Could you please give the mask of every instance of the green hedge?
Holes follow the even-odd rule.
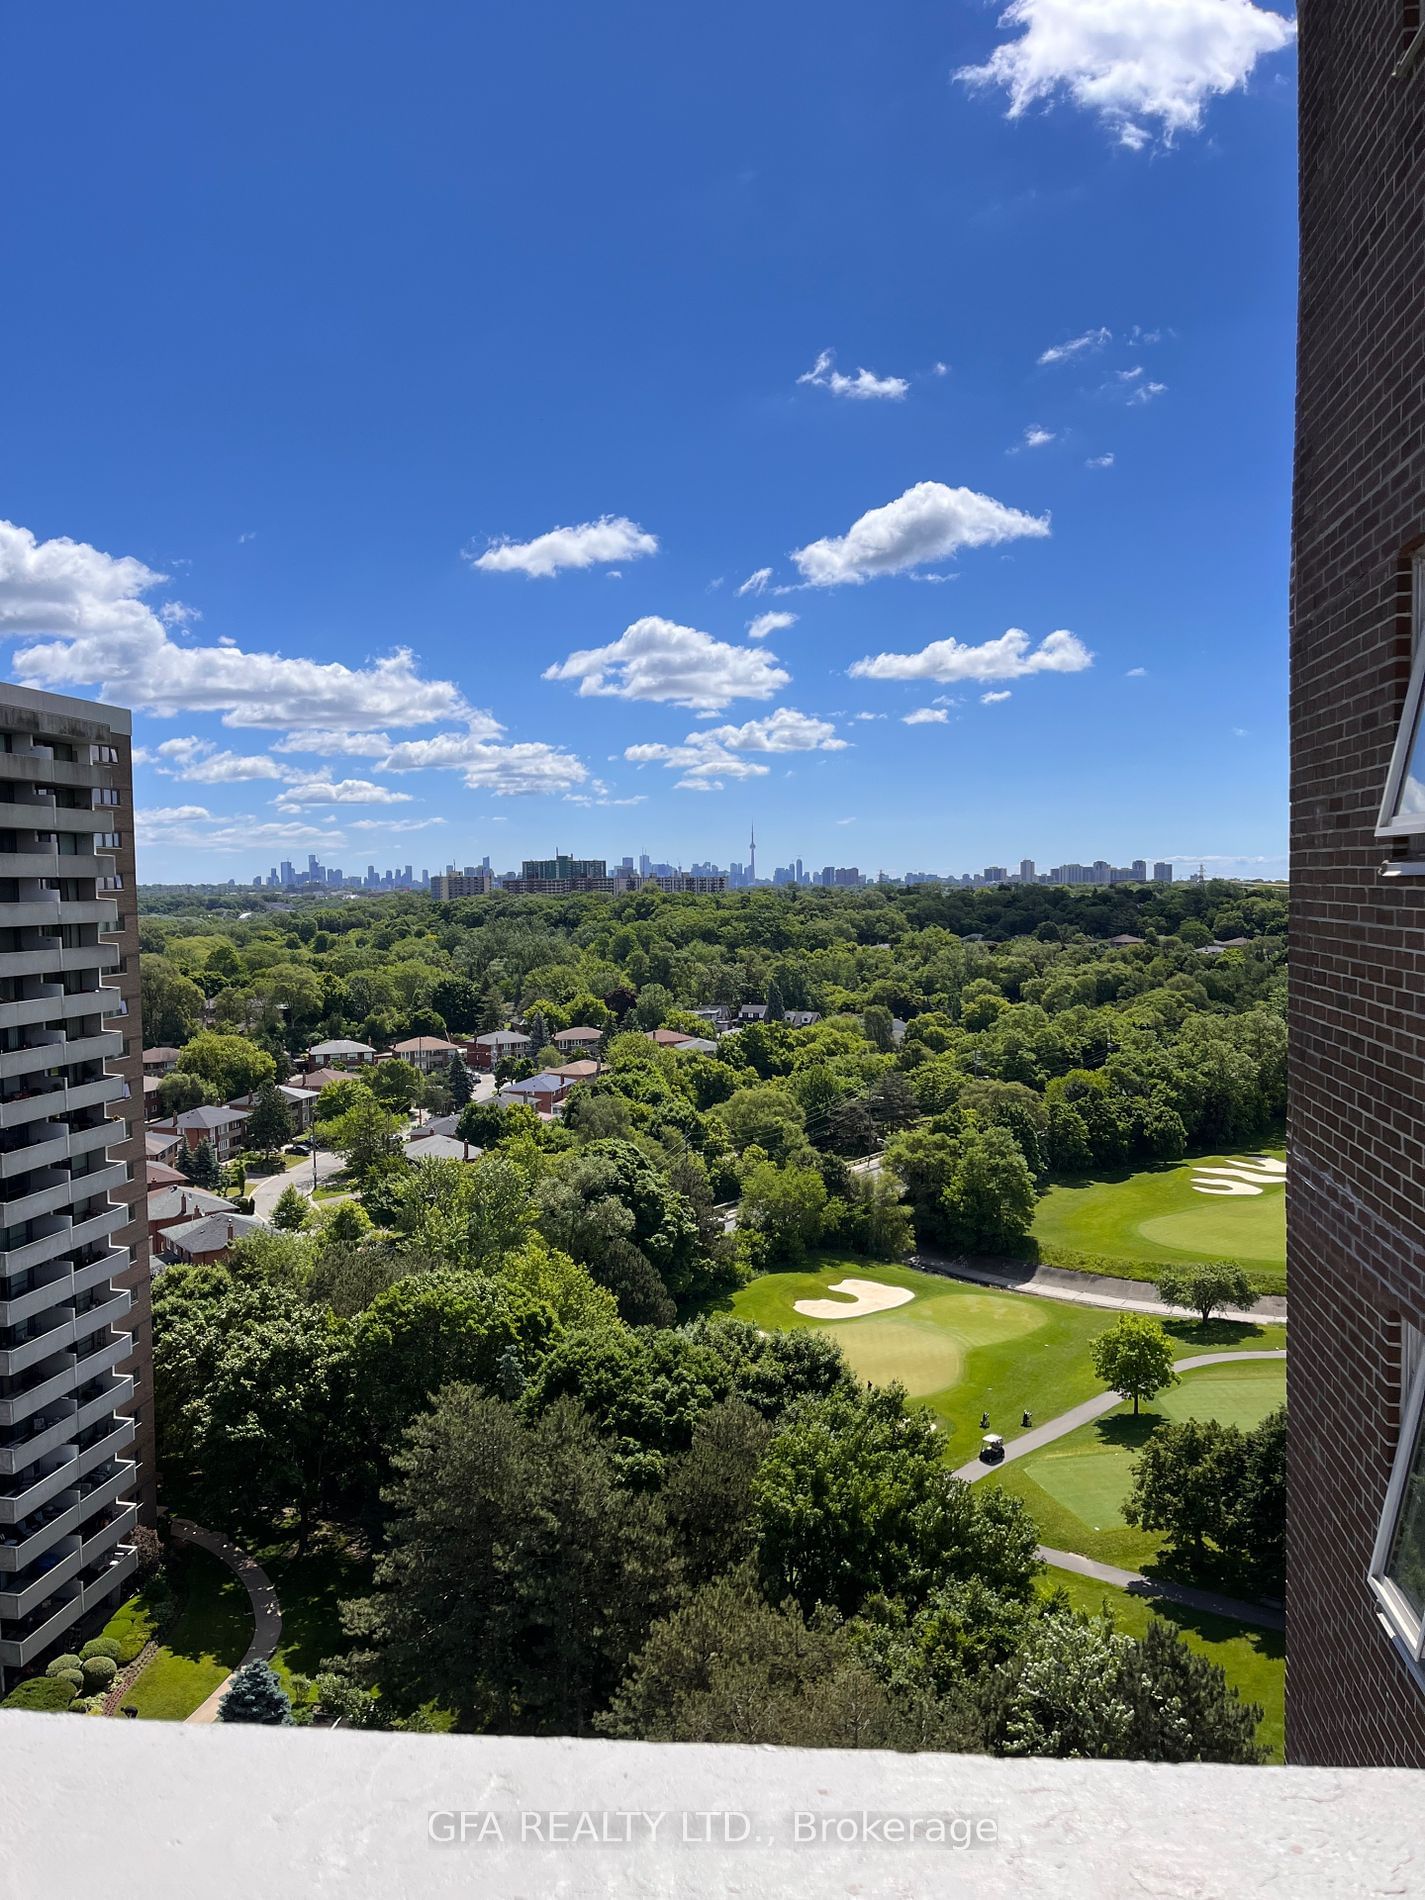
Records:
[[[45,1712],[59,1712],[68,1710],[74,1699],[74,1692],[70,1683],[61,1677],[44,1676],[30,1679],[22,1683],[6,1697],[0,1706],[9,1709],[18,1709]]]

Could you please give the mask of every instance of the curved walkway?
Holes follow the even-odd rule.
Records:
[[[1037,1555],[1047,1564],[1123,1590],[1129,1594],[1168,1601],[1193,1610],[1268,1629],[1281,1630],[1285,1627],[1284,1614],[1279,1610],[1171,1581],[1155,1579],[1073,1553],[1040,1546]]]
[[[239,1666],[255,1661],[270,1661],[281,1636],[282,1620],[275,1590],[265,1571],[256,1560],[219,1534],[205,1530],[185,1519],[173,1518],[171,1525],[174,1541],[203,1549],[227,1566],[245,1586],[253,1609],[254,1633]],[[231,1679],[230,1674],[186,1720],[190,1724],[208,1724],[216,1721],[217,1709]]]
[[[1147,1295],[1144,1290],[1150,1283],[1021,1262],[990,1263],[917,1250],[906,1264],[928,1272],[989,1287],[1105,1309],[1137,1312],[1157,1317],[1185,1318],[1184,1312]],[[1218,1317],[1235,1321],[1287,1324],[1287,1302],[1285,1296],[1263,1295],[1252,1309],[1224,1308]]]
[[[957,1469],[953,1475],[968,1482],[973,1482],[1093,1421],[1124,1402],[1116,1391],[1105,1391],[1007,1442],[1004,1459],[989,1465],[976,1458]],[[1239,1361],[1286,1360],[1285,1348],[1201,1354],[1174,1361],[1174,1370],[1180,1373],[1218,1364]]]

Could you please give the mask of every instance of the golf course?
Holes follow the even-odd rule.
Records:
[[[1283,1291],[1285,1284],[1285,1163],[1282,1149],[1266,1149],[1210,1155],[1130,1173],[1114,1173],[1050,1187],[1037,1206],[1032,1233],[1042,1262],[1053,1264],[1057,1256],[1090,1255],[1106,1263],[1118,1262],[1129,1277],[1151,1278],[1154,1265],[1180,1266],[1207,1260],[1229,1260],[1245,1268],[1265,1291]]]
[[[833,1334],[858,1378],[878,1384],[900,1381],[914,1402],[932,1411],[946,1434],[946,1457],[956,1465],[972,1455],[979,1439],[981,1413],[989,1413],[991,1429],[1013,1436],[1026,1409],[1041,1423],[1102,1390],[1090,1358],[1091,1341],[1115,1322],[1111,1311],[981,1287],[906,1267],[822,1255],[802,1270],[766,1273],[733,1295],[733,1313],[767,1330],[812,1326]],[[1188,1315],[1164,1322],[1182,1357],[1206,1351],[1277,1349],[1285,1344],[1285,1328],[1212,1322],[1207,1328]],[[910,1299],[869,1311],[864,1294],[837,1294],[834,1290],[843,1280],[910,1293]],[[821,1309],[824,1302],[846,1306],[848,1317],[832,1319],[798,1311],[799,1304]]]

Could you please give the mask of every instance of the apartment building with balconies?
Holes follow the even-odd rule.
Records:
[[[44,1655],[83,1619],[116,1596],[136,1564],[129,1536],[151,1491],[148,1255],[142,1211],[142,1074],[133,865],[129,714],[84,702],[0,684],[0,1684]]]

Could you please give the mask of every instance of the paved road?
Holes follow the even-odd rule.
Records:
[[[1158,1598],[1187,1608],[1268,1629],[1282,1630],[1285,1626],[1283,1613],[1279,1610],[1171,1581],[1155,1579],[1073,1553],[1040,1546],[1037,1553],[1045,1563],[1145,1598]]]
[[[1172,1308],[1145,1293],[1146,1283],[1046,1266],[979,1261],[922,1250],[911,1256],[908,1264],[930,1272],[986,1286],[1105,1309],[1139,1312],[1159,1317],[1184,1318],[1182,1309]],[[1233,1320],[1286,1325],[1288,1304],[1283,1296],[1265,1296],[1251,1309],[1224,1308],[1221,1317]]]
[[[973,1482],[1058,1439],[1112,1410],[1123,1402],[1118,1393],[1109,1390],[1006,1442],[1004,1459],[994,1464],[984,1464],[977,1458],[959,1468],[954,1474],[968,1482]],[[1241,1360],[1286,1360],[1286,1351],[1281,1349],[1210,1353],[1192,1356],[1174,1362],[1174,1369],[1180,1373],[1212,1365]]]
[[[269,1222],[278,1200],[286,1187],[291,1184],[310,1199],[314,1183],[313,1157],[303,1157],[296,1168],[260,1178],[250,1183],[255,1215]],[[318,1183],[324,1182],[341,1171],[343,1164],[341,1156],[321,1150],[315,1157],[315,1176]]]
[[[172,1533],[175,1542],[196,1546],[217,1557],[242,1581],[249,1595],[254,1618],[254,1633],[240,1664],[271,1660],[281,1636],[282,1619],[274,1588],[265,1571],[253,1558],[219,1534],[205,1530],[185,1519],[173,1518]],[[186,1720],[189,1724],[211,1724],[216,1720],[218,1706],[231,1680],[230,1674]]]

